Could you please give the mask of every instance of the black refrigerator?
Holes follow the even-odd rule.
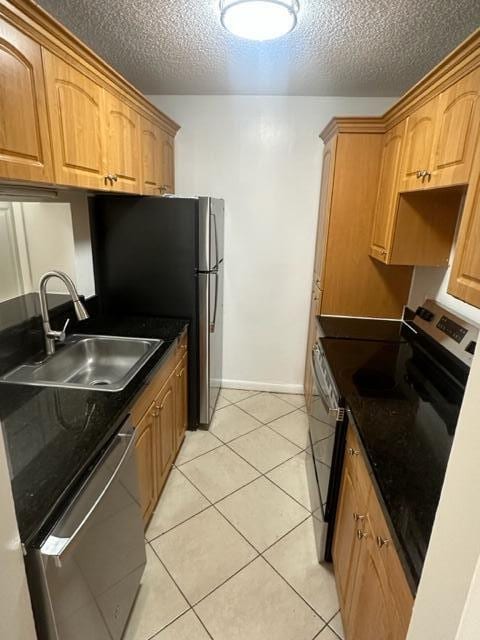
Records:
[[[96,286],[103,312],[109,313],[136,314],[189,319],[189,427],[209,425],[215,407],[222,379],[224,200],[205,197],[196,198],[100,195],[92,197],[90,204],[92,240]]]

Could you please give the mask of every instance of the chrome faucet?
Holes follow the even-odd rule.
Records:
[[[68,318],[62,330],[58,331],[52,330],[50,323],[49,316],[46,287],[49,280],[54,277],[59,278],[65,285],[72,299],[77,319],[82,320],[88,319],[89,315],[80,299],[74,283],[70,277],[64,272],[54,270],[45,273],[41,278],[39,284],[40,305],[42,318],[46,352],[48,356],[55,354],[55,342],[65,342],[66,330],[69,320]]]

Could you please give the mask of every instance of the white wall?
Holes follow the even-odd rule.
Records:
[[[466,630],[472,619],[472,611],[467,606],[464,623],[465,636],[457,634],[468,595],[472,597],[479,593],[474,581],[479,579],[475,574],[477,562],[480,556],[480,517],[479,498],[480,476],[480,424],[479,420],[480,398],[480,351],[474,359],[452,449],[416,600],[411,624],[407,640],[466,640],[480,637],[480,627],[476,628],[476,635],[468,635]]]
[[[459,629],[454,640],[478,640],[480,625],[480,557],[479,557],[467,599],[463,612]]]
[[[25,570],[14,508],[3,437],[0,426],[0,588],[0,638],[11,640],[32,640],[36,638],[30,601],[26,579]]]
[[[314,245],[322,154],[322,144],[318,135],[333,115],[380,115],[394,102],[393,98],[348,98],[241,96],[152,96],[151,100],[181,125],[176,144],[176,192],[181,195],[210,195],[224,198],[226,203],[224,370],[224,385],[299,392],[302,386]]]
[[[11,273],[10,277],[0,282],[0,301],[38,290],[38,283],[42,274],[53,269],[64,271],[74,280],[80,293],[88,297],[95,293],[92,252],[90,234],[87,196],[86,192],[76,191],[60,192],[58,199],[41,202],[0,202],[0,222],[3,222],[0,232],[0,248],[9,248],[8,254],[4,249],[1,256],[3,272],[8,268]],[[49,283],[48,291],[54,293],[65,293],[65,287],[60,281],[54,279]],[[3,221],[12,220],[13,233],[8,234],[8,225]],[[14,284],[14,277],[17,273],[17,282]]]

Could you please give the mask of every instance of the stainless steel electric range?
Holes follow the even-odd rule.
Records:
[[[310,488],[320,506],[315,519],[319,561],[330,561],[348,420],[354,421],[372,466],[374,476],[405,554],[413,580],[418,580],[423,564],[458,417],[478,335],[479,329],[428,299],[415,313],[407,311],[402,321],[326,316],[318,317],[316,339],[310,356],[314,387],[312,400],[308,408],[311,444],[315,462],[316,477]]]

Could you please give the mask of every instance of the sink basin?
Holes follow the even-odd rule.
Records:
[[[41,386],[49,386],[65,388],[92,389],[115,392],[124,389],[137,372],[161,345],[164,340],[84,335],[73,335],[68,337],[64,345],[59,347],[55,354],[40,363],[21,365],[1,378],[3,382]]]

